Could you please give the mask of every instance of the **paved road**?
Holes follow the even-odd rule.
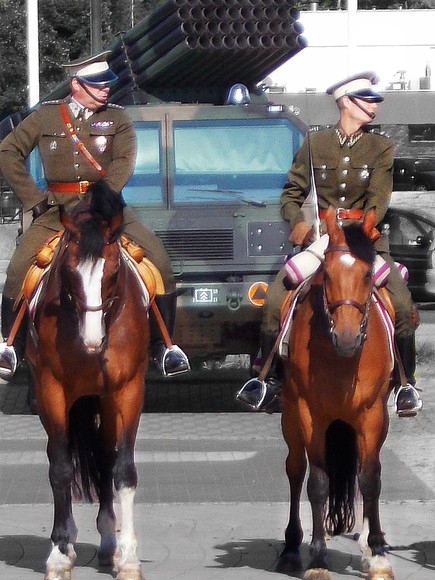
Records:
[[[232,398],[235,386],[224,379],[218,382],[189,386],[164,386],[163,404],[171,399],[189,399],[198,394],[198,389],[208,389],[207,405],[216,402],[213,412],[183,413],[167,412],[157,406],[158,396],[153,398],[153,411],[142,414],[136,453],[140,480],[136,505],[136,524],[140,555],[147,580],[246,580],[284,577],[272,572],[280,548],[287,517],[287,483],[284,472],[285,448],[279,429],[279,415],[269,416],[231,411],[219,412],[219,404]],[[425,389],[425,408],[418,418],[407,420],[391,417],[390,431],[383,453],[383,485],[381,510],[383,526],[392,549],[390,557],[397,579],[434,580],[435,576],[435,438],[435,380],[432,376],[434,345],[432,326],[424,322],[418,335],[420,385]],[[50,547],[49,537],[52,523],[52,507],[45,455],[45,436],[37,418],[28,413],[25,400],[25,384],[0,385],[0,555],[0,580],[43,578],[44,562]],[[96,555],[95,507],[77,504],[75,510],[79,531],[78,559],[74,579],[101,580],[112,578],[110,570],[98,570]],[[331,565],[336,579],[363,578],[357,546],[351,536],[329,539]],[[305,494],[302,512],[306,543],[310,537],[310,513]],[[304,560],[308,559],[308,544],[303,545]]]

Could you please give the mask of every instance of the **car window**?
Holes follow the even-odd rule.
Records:
[[[433,237],[433,226],[425,221],[418,219],[418,217],[412,218],[394,213],[388,216],[385,221],[386,227],[386,233],[388,233],[390,244],[395,245],[415,245],[419,236]]]

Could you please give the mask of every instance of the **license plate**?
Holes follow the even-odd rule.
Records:
[[[218,302],[218,288],[197,288],[194,290],[194,294],[193,301],[196,303],[211,303]]]

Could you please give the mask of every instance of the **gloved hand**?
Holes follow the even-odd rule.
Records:
[[[295,245],[299,245],[303,248],[305,248],[315,241],[315,232],[313,228],[306,222],[303,221],[296,224],[291,233],[289,237],[289,241]]]
[[[47,198],[44,198],[44,199],[32,208],[32,215],[33,221],[34,221],[47,211],[49,208]]]

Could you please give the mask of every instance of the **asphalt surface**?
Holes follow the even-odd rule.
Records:
[[[146,580],[245,580],[285,577],[273,571],[282,543],[288,512],[288,490],[284,467],[286,449],[280,433],[279,416],[241,412],[233,397],[243,370],[212,369],[193,381],[154,383],[148,380],[148,395],[138,434],[136,456],[139,478],[135,512],[138,551]],[[424,390],[425,409],[414,419],[397,419],[391,409],[390,431],[382,453],[383,466],[381,516],[396,580],[435,580],[435,379],[432,371],[435,352],[435,332],[432,324],[423,323],[417,334],[419,357],[419,384]],[[22,374],[13,385],[0,384],[0,579],[43,579],[44,563],[49,551],[53,510],[45,452],[46,438],[37,416],[31,415],[26,401],[27,385]],[[98,568],[97,551],[99,539],[95,528],[96,506],[75,503],[74,512],[79,532],[74,579],[99,580],[114,578],[111,570]],[[352,535],[328,539],[330,565],[335,579],[360,579],[364,577],[357,544]],[[304,492],[302,507],[302,521],[304,529],[303,560],[307,563],[311,528],[309,504]],[[433,319],[433,313],[423,313],[423,317]],[[175,412],[178,405],[185,412]],[[184,410],[193,405],[189,413]]]

